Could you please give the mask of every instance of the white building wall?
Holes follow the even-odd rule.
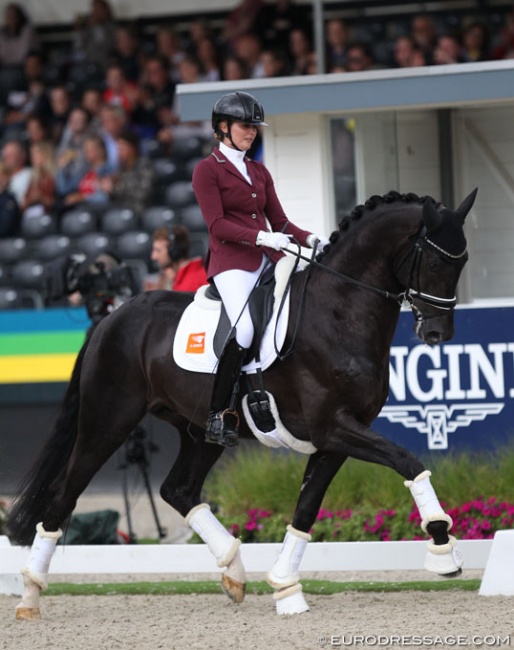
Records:
[[[512,118],[512,106],[455,110],[456,155],[455,166],[458,193],[463,197],[473,189],[478,186],[478,195],[473,209],[467,220],[467,235],[470,253],[470,261],[467,271],[467,291],[469,300],[514,297],[514,122]]]
[[[322,114],[307,114],[281,115],[265,118],[270,126],[263,130],[264,136],[265,163],[273,177],[278,195],[287,215],[297,226],[321,235],[328,234],[334,229],[335,224],[330,162],[326,134],[326,120]]]

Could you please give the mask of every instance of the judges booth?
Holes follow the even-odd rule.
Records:
[[[325,235],[333,230],[343,215],[372,195],[394,190],[432,196],[454,207],[476,186],[478,197],[465,225],[470,257],[460,282],[455,338],[439,347],[427,347],[414,337],[412,314],[403,311],[391,352],[389,400],[374,425],[379,432],[413,450],[440,454],[463,449],[491,449],[514,440],[514,119],[514,61],[499,62],[281,78],[184,85],[178,86],[181,119],[194,121],[209,119],[213,104],[224,93],[239,89],[254,94],[263,103],[269,128],[263,128],[263,158],[272,175],[285,210],[299,226]]]

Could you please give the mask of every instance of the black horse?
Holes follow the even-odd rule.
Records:
[[[284,348],[294,343],[292,355],[273,364],[264,374],[266,389],[274,396],[285,427],[299,440],[312,442],[317,451],[309,457],[299,498],[282,552],[267,580],[276,588],[277,609],[280,614],[306,610],[296,573],[301,553],[330,482],[348,456],[391,467],[405,479],[422,514],[423,528],[432,538],[427,568],[449,576],[461,571],[450,530],[451,520],[441,510],[423,464],[413,455],[370,429],[370,424],[379,413],[388,395],[389,352],[402,300],[411,304],[418,338],[430,345],[452,338],[456,286],[467,257],[463,224],[477,194],[475,189],[454,212],[431,198],[393,192],[382,197],[374,196],[347,216],[330,238],[330,243],[308,270],[294,275],[290,289],[291,319]],[[52,545],[91,479],[148,412],[174,425],[180,433],[180,454],[161,488],[162,499],[178,510],[205,540],[221,566],[225,566],[224,588],[234,600],[243,600],[244,576],[237,545],[200,500],[205,477],[224,451],[222,446],[204,443],[204,430],[213,376],[184,371],[172,362],[173,336],[182,313],[193,297],[190,293],[152,292],[138,295],[103,320],[80,351],[55,429],[20,491],[8,517],[10,536],[21,545],[32,545],[31,561],[25,570],[27,590],[18,612],[20,619],[39,615],[37,594],[45,585],[51,553],[40,548]],[[241,436],[251,436],[250,430],[242,423]],[[279,608],[280,599],[293,605]],[[300,309],[299,328],[294,325]]]

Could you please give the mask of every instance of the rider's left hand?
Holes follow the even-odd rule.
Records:
[[[307,244],[310,248],[314,248],[316,245],[317,253],[321,253],[324,249],[329,243],[329,239],[325,237],[312,234],[307,237]]]

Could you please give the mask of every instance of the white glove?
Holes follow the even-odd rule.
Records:
[[[328,238],[322,236],[320,237],[314,234],[312,234],[307,237],[307,244],[310,248],[314,248],[316,245],[317,253],[321,253],[324,249],[330,242]]]
[[[265,246],[273,249],[279,251],[289,245],[292,235],[277,232],[259,231],[256,241],[256,246]]]

